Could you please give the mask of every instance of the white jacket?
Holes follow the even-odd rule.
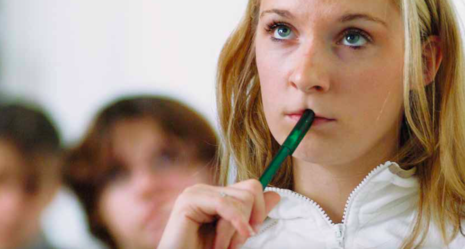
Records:
[[[418,180],[414,175],[414,170],[402,170],[397,163],[387,162],[374,169],[351,194],[346,204],[343,220],[341,224],[334,224],[318,204],[304,196],[289,190],[274,188],[267,188],[266,191],[274,191],[280,194],[282,200],[270,213],[267,219],[262,226],[259,233],[245,243],[242,249],[302,249],[306,248],[313,249],[396,249],[400,248],[403,241],[410,234],[416,215],[419,186]],[[438,249],[442,248],[459,249],[465,249],[465,237],[459,234],[447,248],[443,243],[439,231],[432,225],[426,240],[420,249]]]

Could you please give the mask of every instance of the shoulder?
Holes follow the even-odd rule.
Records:
[[[463,219],[461,225],[461,231],[459,231],[455,238],[452,241],[449,246],[449,248],[453,249],[458,248],[465,248],[465,219]]]
[[[447,246],[444,245],[444,241],[442,238],[442,234],[439,227],[435,224],[431,224],[428,233],[424,242],[421,248],[425,247],[426,248],[436,248],[459,249],[464,249],[465,247],[465,220],[463,220],[462,223],[462,231],[458,231],[458,233],[457,234],[453,234],[449,233],[448,236],[454,235],[454,236]],[[452,228],[451,226],[448,230],[448,231],[452,232]]]
[[[449,245],[449,247],[450,249],[454,249],[465,248],[465,235],[459,232],[459,233]]]

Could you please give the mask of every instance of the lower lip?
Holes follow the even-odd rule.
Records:
[[[314,119],[312,126],[315,126],[329,123],[334,121],[336,120],[332,119],[321,118],[318,117]],[[301,115],[287,115],[287,117],[288,117],[294,121],[298,122],[301,117]]]

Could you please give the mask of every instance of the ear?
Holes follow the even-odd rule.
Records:
[[[429,36],[423,43],[422,48],[423,70],[424,77],[425,83],[424,81],[425,86],[433,82],[440,67],[443,57],[440,38],[437,36]]]
[[[40,191],[41,201],[44,205],[44,207],[49,205],[53,201],[56,196],[62,185],[61,172],[61,160],[58,156],[45,154],[39,156],[35,159],[39,165],[37,166],[42,168],[38,176],[38,181],[40,185]]]

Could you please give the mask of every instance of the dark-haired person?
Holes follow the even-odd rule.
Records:
[[[187,187],[199,183],[213,183],[214,169],[216,162],[217,139],[214,131],[204,118],[188,107],[174,100],[160,97],[138,96],[118,100],[106,107],[98,114],[81,143],[71,150],[65,160],[67,181],[84,205],[92,233],[112,248],[127,249],[156,249],[176,197]]]
[[[41,214],[53,198],[61,183],[61,168],[60,159],[62,151],[58,132],[50,120],[41,110],[17,104],[0,106],[0,249],[49,249],[54,248],[47,241],[41,232],[40,223]]]

